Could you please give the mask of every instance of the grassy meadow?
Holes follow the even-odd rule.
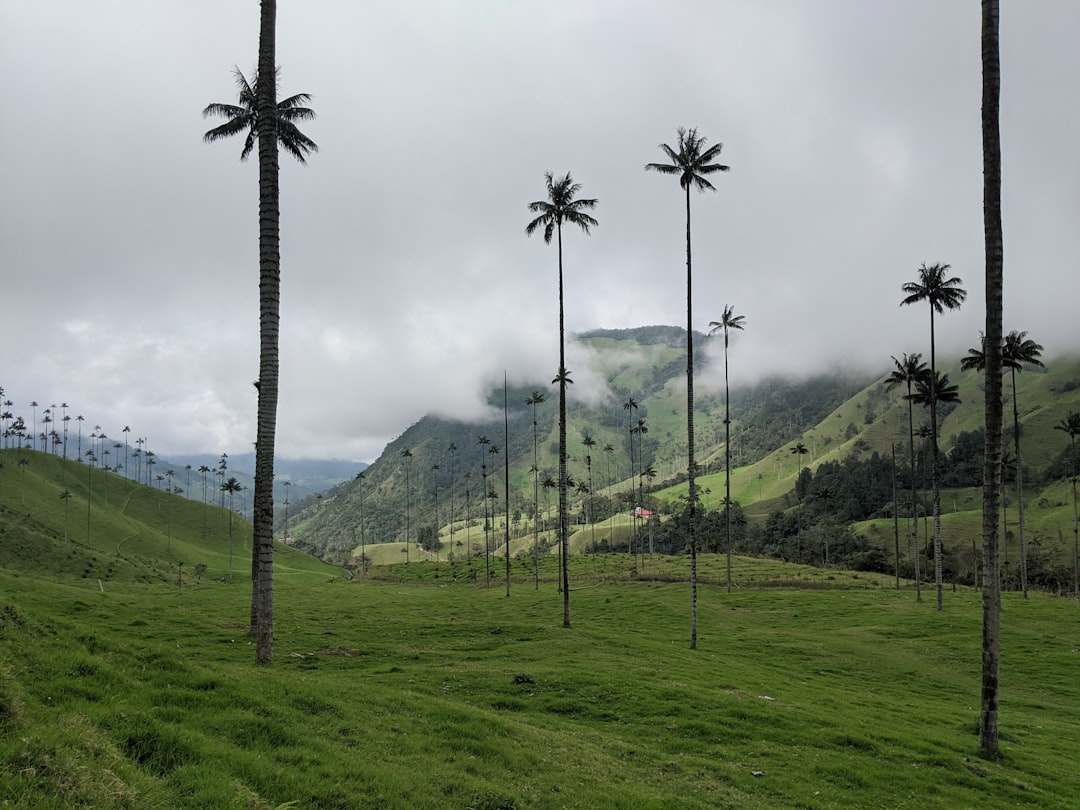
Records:
[[[699,650],[689,650],[688,559],[681,557],[571,556],[571,629],[562,628],[556,556],[544,554],[536,586],[531,560],[512,559],[512,593],[506,597],[503,558],[493,563],[494,580],[484,587],[483,560],[377,565],[349,580],[340,571],[279,545],[274,665],[257,668],[248,634],[250,537],[234,526],[234,583],[228,585],[227,512],[111,480],[108,507],[96,485],[78,492],[59,462],[35,457],[28,470],[5,465],[0,478],[0,808],[588,808],[1075,807],[1080,786],[1075,754],[1080,744],[1080,603],[1039,593],[1004,595],[1000,755],[984,759],[977,750],[981,621],[980,593],[969,589],[946,592],[943,613],[889,577],[736,557],[733,592],[727,593],[725,559],[700,555]],[[201,579],[188,578],[189,566],[201,561],[209,567]],[[176,575],[180,556],[187,561],[182,590]],[[57,474],[74,497],[64,503]]]

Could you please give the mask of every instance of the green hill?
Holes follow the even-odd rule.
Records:
[[[494,419],[471,425],[428,415],[404,431],[365,472],[363,481],[348,481],[291,514],[289,541],[316,554],[344,561],[363,543],[369,560],[401,555],[408,531],[411,557],[425,557],[416,544],[422,535],[438,538],[438,549],[430,542],[431,556],[468,555],[467,541],[482,552],[485,541],[500,549],[506,532],[502,390],[490,394]],[[605,380],[605,391],[568,405],[568,468],[575,483],[592,483],[590,496],[574,492],[572,522],[594,522],[602,533],[618,514],[626,526],[639,483],[633,472],[650,467],[656,475],[642,482],[653,510],[676,511],[686,496],[685,332],[677,327],[645,327],[634,330],[598,330],[578,336],[590,355],[590,370]],[[750,387],[738,385],[736,372],[731,398],[732,494],[753,525],[762,526],[770,514],[795,505],[793,490],[800,469],[875,457],[890,458],[895,446],[901,470],[908,468],[908,413],[902,390],[887,390],[881,377],[830,373],[795,381],[772,377]],[[1027,369],[1017,377],[1028,502],[1037,504],[1058,480],[1047,475],[1056,465],[1060,476],[1068,442],[1054,427],[1068,412],[1080,410],[1080,357],[1050,358],[1045,369]],[[536,389],[547,397],[536,409],[537,466],[540,482],[557,475],[556,398],[547,386],[512,388],[508,393],[511,554],[528,553],[533,541],[533,410],[524,403]],[[703,502],[708,509],[722,508],[724,490],[723,395],[699,384],[696,399],[697,444]],[[982,377],[945,360],[941,366],[959,386],[962,403],[943,412],[940,445],[947,454],[959,439],[982,426]],[[538,488],[538,531],[544,548],[550,547],[554,491]],[[1065,508],[1038,516],[1043,534],[1071,530],[1071,517]],[[698,365],[704,380],[713,353],[705,336],[700,336]],[[647,433],[634,435],[632,459],[630,427],[645,419]],[[811,452],[797,461],[791,451],[801,441]],[[616,548],[626,549],[627,539],[615,532]],[[587,435],[597,442],[590,450],[582,442]],[[915,425],[925,422],[926,414],[915,412]],[[882,498],[878,508],[887,510],[889,498]],[[376,549],[390,543],[394,553]],[[946,504],[961,497],[945,494]],[[484,435],[491,444],[477,444]]]
[[[181,562],[186,580],[193,585],[227,581],[231,567],[234,582],[249,582],[251,562],[251,526],[227,510],[132,482],[121,476],[36,451],[7,449],[0,455],[0,568],[65,580],[87,580],[106,588],[112,582],[176,583]],[[295,549],[278,544],[275,565],[282,576],[305,578],[330,576],[337,570]]]

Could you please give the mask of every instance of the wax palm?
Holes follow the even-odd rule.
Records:
[[[710,335],[722,331],[724,338],[725,419],[725,492],[726,516],[725,525],[727,552],[727,591],[731,592],[731,530],[730,451],[730,411],[728,365],[729,334],[731,330],[743,331],[746,316],[734,315],[732,306],[728,305],[724,309],[720,321],[710,321]]]
[[[550,171],[545,174],[547,199],[528,203],[528,211],[538,215],[525,226],[527,237],[542,227],[545,243],[550,244],[553,236],[557,236],[558,260],[559,335],[559,369],[555,379],[559,387],[559,538],[562,550],[561,575],[564,606],[563,627],[570,627],[567,547],[569,528],[567,504],[566,431],[566,385],[570,381],[565,362],[565,337],[564,292],[561,228],[564,222],[577,226],[586,234],[599,223],[585,211],[595,208],[597,199],[576,198],[582,187],[573,182],[570,172],[557,180]]]
[[[251,633],[256,636],[256,663],[268,664],[273,662],[273,486],[279,367],[280,293],[280,245],[279,144],[302,164],[306,155],[317,150],[317,145],[297,128],[295,122],[314,119],[314,111],[302,105],[311,97],[303,93],[278,102],[277,96],[276,33],[276,0],[261,0],[258,57],[255,82],[248,82],[239,69],[234,70],[239,92],[238,105],[212,104],[203,110],[204,116],[221,115],[229,120],[203,135],[208,143],[247,131],[241,159],[246,158],[258,142],[259,170],[259,285],[260,339],[257,417],[253,511],[252,595],[250,617]]]
[[[915,465],[915,458],[913,414],[913,389],[916,383],[930,372],[921,358],[921,353],[908,354],[904,353],[901,360],[892,355],[895,368],[886,378],[885,385],[889,390],[903,384],[906,388],[909,418],[909,456],[911,483],[911,494],[914,552],[914,567],[917,601],[922,601],[921,590],[920,553],[918,529],[917,488]]]
[[[910,401],[929,408],[931,412],[931,420],[929,426],[929,437],[931,441],[931,483],[934,501],[934,559],[938,609],[942,610],[942,550],[940,516],[940,493],[936,476],[937,466],[939,429],[936,420],[936,403],[959,403],[958,387],[950,383],[947,375],[936,371],[915,381],[915,390],[910,396]]]
[[[221,485],[221,492],[228,495],[229,505],[229,553],[228,576],[227,581],[231,584],[233,580],[232,568],[233,550],[233,497],[236,492],[240,492],[242,488],[241,485],[235,477],[231,477]]]
[[[1003,251],[1001,197],[1000,86],[999,0],[981,0],[982,119],[984,252],[985,260],[985,330],[991,349],[988,354],[984,415],[986,442],[983,483],[983,548],[984,580],[982,598],[983,613],[981,691],[979,730],[979,748],[985,751],[997,752],[998,747],[998,700],[1000,677],[1000,584],[998,576],[998,542],[996,507],[1003,488],[996,467],[1002,450],[1001,357],[998,344],[1002,336],[1003,292]]]
[[[790,449],[791,454],[796,456],[797,462],[796,485],[796,496],[799,503],[799,507],[796,511],[797,521],[797,562],[801,564],[801,506],[802,498],[799,492],[799,477],[802,467],[802,457],[810,452],[804,443],[800,441]]]
[[[538,504],[539,490],[538,443],[538,425],[536,415],[536,406],[546,400],[542,392],[533,390],[529,398],[525,399],[525,404],[531,406],[533,413],[533,463],[531,469],[534,480],[534,545],[533,549],[534,565],[534,589],[538,590],[538,554],[539,512]]]
[[[253,150],[258,138],[257,74],[250,82],[235,65],[233,71],[238,93],[238,104],[210,103],[202,112],[203,117],[226,117],[226,122],[206,132],[202,138],[208,143],[246,133],[240,160],[246,160]],[[311,121],[317,116],[312,109],[303,105],[312,99],[309,93],[301,93],[276,102],[276,114],[277,136],[279,144],[302,164],[306,163],[306,155],[318,151],[318,145],[296,127],[296,122]]]
[[[951,266],[938,263],[928,266],[924,263],[918,271],[918,278],[914,281],[905,283],[900,287],[905,294],[900,306],[927,301],[930,307],[930,331],[931,345],[930,362],[931,378],[937,379],[936,358],[935,313],[942,314],[947,310],[958,310],[968,294],[959,286],[963,281],[958,277],[946,277]],[[933,501],[935,544],[935,581],[937,592],[937,608],[942,609],[943,593],[941,577],[940,542],[940,491],[938,483],[937,438],[937,408],[936,387],[928,387],[934,455],[931,460],[931,482]]]
[[[696,128],[687,129],[680,127],[677,131],[677,149],[663,143],[658,146],[671,163],[647,163],[644,169],[668,175],[676,175],[685,193],[686,219],[687,317],[687,412],[689,511],[689,544],[691,552],[691,585],[692,597],[691,620],[691,649],[697,649],[697,547],[695,535],[696,503],[697,497],[694,434],[693,337],[692,314],[692,267],[690,190],[692,186],[702,192],[716,189],[706,177],[714,173],[728,171],[730,167],[715,162],[722,149],[720,142],[706,148],[707,138],[698,135]]]
[[[1078,511],[1078,494],[1077,490],[1078,462],[1076,450],[1077,439],[1080,435],[1080,412],[1072,412],[1053,427],[1066,433],[1070,437],[1072,456],[1072,473],[1071,477],[1074,514],[1074,597],[1080,597],[1080,511]]]
[[[592,448],[596,446],[596,440],[586,432],[582,438],[582,443],[586,449],[586,453],[585,460],[587,469],[588,485],[588,491],[591,495],[593,491],[592,460]],[[596,549],[595,536],[595,525],[590,505],[590,501],[586,498],[586,522],[590,524],[591,542],[593,552],[594,554]]]
[[[1021,561],[1021,583],[1024,599],[1028,597],[1027,576],[1027,554],[1025,509],[1023,493],[1023,480],[1016,375],[1026,366],[1045,367],[1040,359],[1044,347],[1028,337],[1026,331],[1013,330],[1006,335],[1002,343],[1001,359],[1003,368],[1009,369],[1011,382],[1013,413],[1014,454],[1016,461],[1016,473],[1015,477],[1018,497],[1018,513]],[[961,361],[961,369],[983,371],[986,365],[985,345],[978,349],[972,348]]]

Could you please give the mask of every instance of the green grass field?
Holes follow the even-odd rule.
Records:
[[[490,588],[372,581],[277,582],[275,665],[257,669],[246,631],[249,588],[212,582],[183,590],[143,584],[57,584],[5,573],[0,611],[0,801],[14,807],[279,807],[539,807],[1070,807],[1080,791],[1075,752],[1080,740],[1080,605],[1038,594],[1027,600],[1005,596],[1001,758],[986,760],[977,755],[980,613],[978,593],[948,593],[943,614],[881,580],[818,571],[801,583],[781,563],[757,573],[758,581],[805,587],[748,587],[754,561],[740,561],[736,592],[702,587],[698,651],[688,649],[689,590],[683,582],[630,581],[575,569],[571,630],[561,628],[561,599],[548,579],[537,589],[521,576],[507,599],[500,579]],[[421,580],[434,563],[410,565]],[[657,581],[676,576],[657,562]]]
[[[1080,743],[1080,603],[1039,593],[1004,595],[1000,756],[984,759],[977,751],[982,606],[976,590],[946,591],[944,612],[887,577],[735,557],[733,593],[727,593],[725,559],[700,555],[699,650],[689,650],[689,562],[685,557],[571,556],[571,629],[562,628],[556,555],[542,556],[537,588],[530,559],[512,559],[512,594],[504,595],[505,559],[494,560],[491,585],[484,587],[483,560],[376,566],[348,582],[342,572],[280,545],[275,586],[275,664],[257,668],[248,634],[250,537],[234,529],[234,584],[227,584],[227,512],[190,504],[190,514],[159,493],[110,480],[109,506],[92,486],[87,538],[85,490],[73,493],[66,519],[50,463],[36,459],[30,470],[0,472],[0,808],[587,808],[1076,807],[1080,786],[1075,754]],[[179,556],[209,566],[202,579],[176,579]]]

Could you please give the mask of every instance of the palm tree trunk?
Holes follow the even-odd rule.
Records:
[[[940,500],[940,490],[938,480],[938,442],[936,354],[933,304],[931,303],[930,313],[931,333],[931,376],[930,399],[931,425],[931,477],[934,542],[934,561],[937,608],[940,612],[943,608],[942,565]]]
[[[1000,616],[1001,602],[998,566],[998,533],[996,516],[1001,495],[1002,417],[1001,390],[1003,285],[1003,250],[1001,212],[1001,163],[999,117],[1000,73],[998,32],[999,14],[998,0],[982,0],[982,107],[986,316],[985,321],[985,436],[983,502],[983,614],[981,704],[979,727],[979,746],[984,751],[998,751],[998,702],[1000,659]]]
[[[724,331],[724,354],[725,364],[724,369],[725,385],[725,501],[727,561],[727,592],[731,593],[732,583],[731,513],[732,509],[730,481],[730,417],[729,394],[728,357],[728,333],[726,325]]]
[[[914,553],[914,571],[916,586],[917,603],[922,601],[921,590],[920,552],[919,541],[919,518],[917,504],[916,461],[914,442],[913,417],[913,406],[911,398],[912,384],[910,379],[907,384],[909,409],[909,445],[913,525]]]
[[[687,264],[687,391],[688,477],[689,511],[688,535],[691,554],[691,649],[697,649],[697,545],[695,531],[697,490],[696,482],[694,431],[693,344],[692,317],[692,273],[691,250],[690,186],[689,182],[686,186],[686,242]]]
[[[564,290],[563,275],[561,231],[561,222],[557,226],[558,237],[559,293],[559,338],[560,342],[559,371],[559,479],[558,483],[559,497],[559,537],[561,552],[561,575],[563,599],[563,627],[570,628],[569,586],[568,581],[568,532],[569,526],[567,502],[567,437],[566,414],[566,377],[565,352]]]
[[[273,660],[273,484],[278,384],[278,357],[280,278],[278,153],[275,120],[276,94],[276,0],[261,0],[257,99],[258,107],[260,290],[260,350],[253,518],[253,590],[252,605],[257,663],[270,664]]]
[[[1011,376],[1014,424],[1014,449],[1016,460],[1016,483],[1018,499],[1018,511],[1020,546],[1020,570],[1023,599],[1028,599],[1026,529],[1025,522],[1022,470],[1022,463],[1020,447],[1020,434],[1016,386],[1016,368],[1010,368]]]

